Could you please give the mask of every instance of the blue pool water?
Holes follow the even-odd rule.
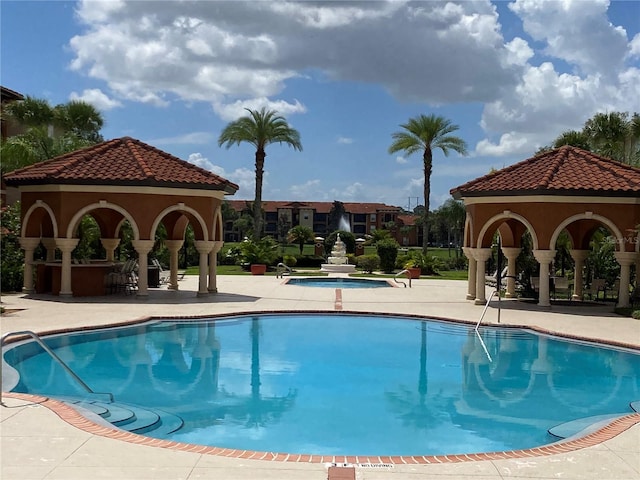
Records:
[[[640,399],[640,356],[637,352],[543,336],[526,330],[488,327],[480,330],[493,362],[489,360],[471,326],[453,323],[394,317],[336,314],[249,315],[217,320],[159,321],[121,328],[49,337],[45,341],[97,392],[112,392],[116,402],[140,405],[175,414],[184,420],[184,426],[169,437],[175,441],[251,450],[332,455],[426,455],[483,452],[528,448],[556,441],[546,430],[567,421],[598,415],[631,413],[629,403]],[[5,360],[21,374],[14,391],[64,397],[85,395],[75,382],[31,341],[5,351]]]
[[[286,285],[297,285],[311,287],[338,288],[346,289],[357,288],[371,288],[392,287],[386,280],[375,280],[360,278],[321,277],[309,277],[305,278],[289,278]]]

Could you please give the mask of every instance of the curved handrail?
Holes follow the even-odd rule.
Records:
[[[50,348],[44,343],[39,335],[32,331],[25,330],[23,331],[9,332],[3,335],[0,339],[0,356],[3,347],[4,347],[6,339],[13,336],[29,336],[65,370],[70,375],[89,393],[94,394],[100,394],[107,395],[112,403],[113,401],[113,395],[110,393],[104,393],[94,392],[70,367]],[[0,364],[0,403],[2,400],[2,367]]]
[[[403,274],[406,274],[409,281],[409,288],[412,288],[411,282],[412,278],[410,271],[408,269],[404,269],[396,274],[394,277],[394,281],[399,284],[402,284],[406,289],[406,283],[401,281],[398,281],[397,277],[398,277]]]
[[[276,278],[283,278],[284,274],[284,271],[287,271],[290,276],[293,271],[290,267],[285,264],[281,262],[277,264],[276,274]],[[283,270],[280,270],[282,266]]]

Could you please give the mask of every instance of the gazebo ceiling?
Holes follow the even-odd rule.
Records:
[[[452,189],[450,193],[457,199],[468,197],[497,196],[547,195],[580,195],[618,197],[640,197],[640,169],[597,155],[582,149],[570,146],[563,147],[537,155],[531,158],[478,178]]]
[[[223,191],[227,194],[234,194],[238,189],[237,185],[215,174],[133,138],[125,137],[104,142],[8,173],[4,178],[8,186],[43,185],[94,185],[145,186]]]

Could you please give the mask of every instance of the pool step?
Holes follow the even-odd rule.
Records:
[[[616,414],[608,414],[586,417],[563,423],[555,426],[549,429],[548,433],[560,439],[564,439],[578,435],[583,436],[595,431],[611,422],[613,420],[625,415],[625,413],[620,413]]]
[[[89,411],[99,416],[116,427],[133,433],[142,434],[153,432],[153,436],[160,438],[181,429],[184,423],[180,417],[165,411],[154,409],[149,409],[135,405],[123,403],[107,403],[103,402],[71,397],[64,397],[59,399],[66,403],[80,407]]]

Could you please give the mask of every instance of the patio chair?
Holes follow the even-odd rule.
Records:
[[[599,292],[601,291],[605,292],[606,283],[605,279],[595,278],[597,279],[593,279],[589,287],[584,290],[583,295],[583,300],[585,295],[588,295],[590,300],[594,300],[592,299],[598,300]]]
[[[160,285],[168,283],[170,279],[170,271],[164,269],[158,259],[154,258],[152,260],[152,265],[159,269],[159,281]]]
[[[555,301],[557,293],[565,293],[570,301],[571,299],[571,285],[566,277],[554,277],[554,288],[553,295]]]
[[[115,293],[120,291],[124,291],[127,294],[133,293],[138,287],[138,277],[136,272],[137,266],[137,260],[133,259],[128,259],[119,270],[108,273],[105,277],[105,287],[108,293]]]
[[[498,272],[496,269],[496,272],[491,276],[485,276],[485,284],[489,286],[496,287],[497,287],[497,280]],[[506,281],[505,276],[507,275],[508,271],[508,267],[505,266],[502,271],[500,276],[501,280],[501,288],[506,288]]]

